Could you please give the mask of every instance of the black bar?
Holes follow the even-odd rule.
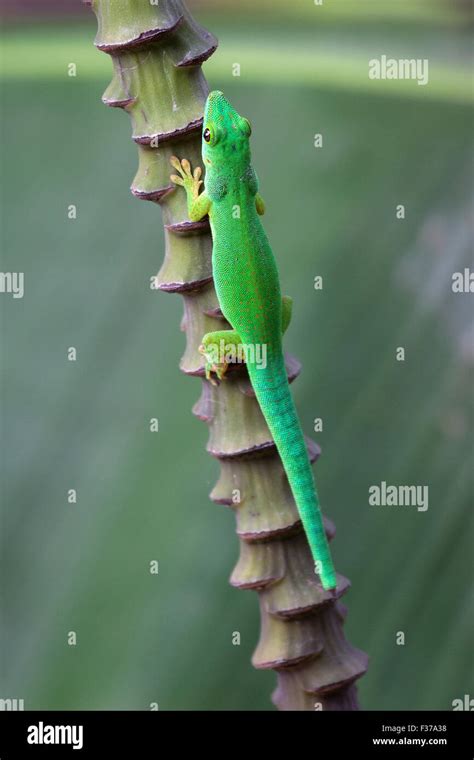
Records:
[[[448,757],[458,760],[473,758],[473,724],[470,712],[319,712],[309,713],[245,712],[87,711],[73,712],[19,711],[0,713],[0,760],[11,760],[25,756],[36,757],[116,757],[158,758],[171,757],[174,751],[181,757],[187,753],[196,758],[201,755],[246,753],[262,749],[267,757],[270,751],[288,747],[293,760],[299,755],[310,753],[319,760],[331,760],[357,753],[364,757],[400,757],[433,758]],[[57,744],[46,743],[53,738]]]

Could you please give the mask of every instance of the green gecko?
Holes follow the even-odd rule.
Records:
[[[205,108],[202,137],[202,157],[206,170],[204,191],[199,192],[203,183],[201,166],[192,170],[188,160],[171,157],[171,165],[180,173],[171,175],[171,180],[186,190],[189,218],[195,222],[209,215],[213,243],[212,264],[214,281],[220,308],[232,329],[208,333],[203,337],[200,349],[206,359],[206,376],[209,380],[213,371],[222,380],[227,368],[226,359],[216,362],[216,350],[224,344],[237,348],[253,346],[266,347],[266,366],[259,366],[254,352],[245,351],[246,364],[253,389],[282,461],[324,590],[335,590],[337,581],[320,510],[318,497],[303,435],[289,387],[282,349],[282,335],[288,326],[291,315],[291,298],[282,298],[275,259],[259,217],[264,213],[264,203],[258,191],[258,179],[251,165],[249,140],[251,132],[250,122],[238,114],[220,91],[213,91],[208,96]]]

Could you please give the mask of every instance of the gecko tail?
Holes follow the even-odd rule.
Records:
[[[323,522],[318,496],[303,434],[289,387],[284,361],[282,356],[280,360],[270,362],[265,369],[260,369],[253,364],[248,365],[249,375],[259,404],[274,440],[289,482],[322,585],[325,590],[335,589],[337,585],[336,575]]]

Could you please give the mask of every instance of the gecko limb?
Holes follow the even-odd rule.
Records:
[[[208,333],[204,335],[199,350],[206,359],[205,369],[206,377],[212,384],[216,384],[211,374],[214,372],[219,380],[223,379],[228,367],[228,363],[227,359],[236,355],[243,356],[243,347],[241,339],[236,330],[222,330]]]
[[[290,323],[292,314],[293,299],[289,296],[282,296],[282,334],[285,333]]]
[[[202,169],[198,165],[192,173],[190,162],[186,159],[179,160],[175,155],[170,158],[171,165],[180,173],[170,175],[170,178],[174,184],[183,186],[186,192],[188,208],[188,214],[191,221],[199,221],[207,214],[210,208],[211,202],[205,192],[199,194],[199,189],[203,182],[201,178],[202,174]]]
[[[263,215],[265,212],[265,204],[261,195],[257,192],[256,196],[255,197],[256,210],[259,215]]]

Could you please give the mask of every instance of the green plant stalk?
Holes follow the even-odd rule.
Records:
[[[317,710],[358,709],[355,681],[367,670],[367,656],[347,643],[343,631],[345,609],[338,600],[350,584],[345,578],[340,581],[336,600],[316,582],[311,555],[281,462],[243,367],[234,367],[226,381],[216,388],[205,379],[202,355],[197,351],[203,335],[224,325],[212,282],[211,254],[212,246],[208,221],[192,222],[187,217],[185,193],[177,192],[171,182],[169,158],[174,154],[185,156],[195,165],[199,164],[203,107],[209,90],[200,67],[216,48],[217,40],[194,21],[181,0],[163,0],[157,5],[137,0],[92,0],[91,5],[98,19],[97,48],[111,55],[114,67],[113,78],[102,99],[108,105],[125,109],[132,119],[132,136],[138,147],[139,167],[130,189],[135,196],[161,205],[165,232],[165,259],[155,281],[159,290],[181,294],[184,300],[183,328],[186,334],[186,347],[180,366],[186,374],[202,378],[202,395],[192,411],[210,425],[208,452],[221,462],[221,474],[210,498],[235,510],[241,555],[230,579],[232,586],[258,591],[261,614],[261,636],[252,660],[255,668],[276,670],[279,682],[272,698],[278,709]],[[296,379],[301,367],[295,359],[287,356],[287,369],[290,380]],[[307,441],[312,462],[320,455],[316,444]],[[335,528],[326,520],[327,535],[332,539]]]

